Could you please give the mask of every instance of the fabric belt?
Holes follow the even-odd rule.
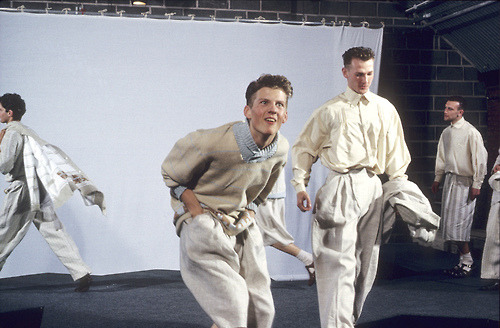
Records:
[[[216,220],[220,222],[226,233],[230,236],[235,236],[247,229],[254,221],[254,218],[251,217],[247,211],[240,212],[240,213],[237,219],[234,218],[219,211],[216,211],[210,208],[206,207],[205,210],[209,212]]]
[[[235,236],[247,229],[254,221],[254,220],[247,211],[240,212],[237,219],[222,212],[211,208],[202,203],[199,203],[207,214],[208,213],[221,224],[226,234],[230,236]],[[187,208],[181,207],[176,211],[176,215],[180,216],[187,213]],[[187,223],[191,220],[187,220],[186,223]]]

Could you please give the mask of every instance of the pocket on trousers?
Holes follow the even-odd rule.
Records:
[[[25,200],[23,196],[23,191],[24,183],[20,181],[16,180],[11,183],[9,187],[4,190],[5,196],[0,214],[0,226],[4,227],[8,219],[14,214],[25,210],[24,207],[28,206],[27,209],[29,209],[29,199]]]
[[[346,219],[340,203],[342,194],[341,187],[342,183],[337,184],[337,188],[333,188],[326,183],[319,189],[315,200],[314,211],[315,219],[321,229],[327,229],[346,224]],[[341,193],[339,196],[338,193]]]

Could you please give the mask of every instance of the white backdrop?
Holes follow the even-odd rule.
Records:
[[[295,95],[289,102],[289,121],[281,128],[291,145],[312,111],[330,98],[345,90],[346,83],[341,73],[343,51],[353,46],[369,46],[376,52],[375,70],[379,69],[382,41],[382,29],[370,29],[357,27],[295,26],[280,24],[210,22],[88,16],[13,13],[0,12],[0,94],[17,92],[26,100],[27,110],[22,122],[38,131],[41,137],[63,149],[105,194],[108,207],[108,217],[103,217],[97,207],[85,207],[78,194],[58,210],[58,214],[79,247],[83,257],[97,275],[151,269],[178,269],[178,240],[172,222],[169,193],[162,180],[159,167],[175,142],[193,129],[215,127],[227,122],[243,119],[244,95],[248,83],[265,73],[286,75],[293,84]],[[26,237],[10,256],[0,275],[4,277],[45,272],[67,273],[33,226]],[[310,251],[310,213],[303,214],[295,207],[295,194],[289,183],[287,203],[287,224],[298,246]],[[274,279],[297,279],[307,277],[302,262],[272,249],[268,249],[269,270]],[[324,180],[324,170],[315,164],[309,190],[312,197]],[[376,74],[371,90],[377,92],[378,79]],[[291,168],[287,165],[287,183],[291,178]],[[0,188],[5,189],[6,183],[1,179]]]

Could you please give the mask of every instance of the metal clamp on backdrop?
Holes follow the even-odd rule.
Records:
[[[168,15],[168,20],[170,20],[173,15],[177,15],[176,14],[175,12],[170,12],[172,13],[166,13],[163,15],[167,17]]]

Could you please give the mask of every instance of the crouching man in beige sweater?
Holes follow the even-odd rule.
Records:
[[[175,214],[174,221],[180,240],[180,267],[183,280],[201,306],[218,327],[271,327],[274,316],[274,309],[263,241],[254,219],[256,207],[266,200],[286,162],[289,145],[286,139],[279,134],[280,126],[287,121],[287,104],[294,91],[291,84],[285,77],[277,75],[264,75],[250,83],[246,92],[245,121],[229,123],[216,128],[192,132],[177,142],[162,164],[162,174],[165,182],[171,191],[171,201]]]

